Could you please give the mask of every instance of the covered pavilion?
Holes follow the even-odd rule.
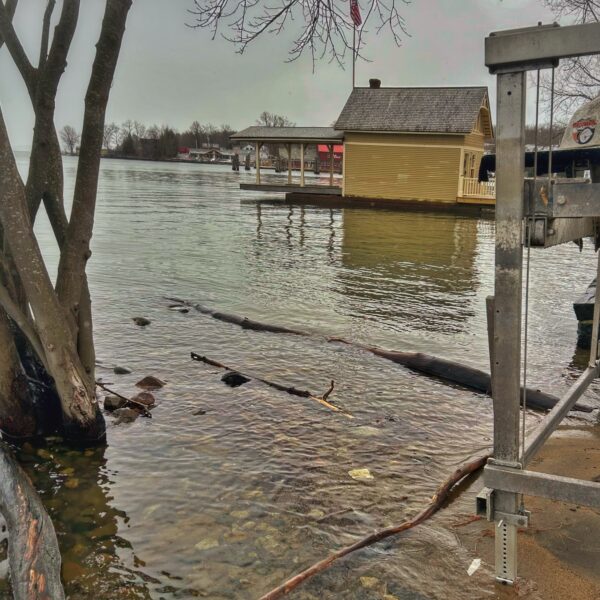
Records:
[[[231,136],[232,142],[249,142],[254,144],[255,150],[256,182],[252,184],[241,184],[241,188],[246,190],[286,192],[301,191],[314,194],[341,195],[343,189],[338,185],[334,185],[334,148],[343,144],[344,132],[336,130],[331,127],[279,127],[251,126]],[[288,172],[287,183],[263,183],[261,179],[260,154],[261,148],[266,144],[277,144],[286,146],[288,157]],[[310,145],[316,146],[327,145],[329,153],[329,185],[305,185],[305,148]],[[300,149],[300,184],[292,183],[292,145],[298,145]]]

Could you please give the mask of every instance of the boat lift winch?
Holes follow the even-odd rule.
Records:
[[[524,161],[527,71],[537,71],[536,126],[539,102],[539,71],[551,68],[554,83],[554,69],[562,58],[600,54],[600,23],[563,26],[554,24],[492,33],[485,39],[485,61],[491,73],[497,76],[495,295],[488,299],[488,321],[494,418],[493,455],[484,469],[485,488],[478,498],[478,508],[495,522],[495,571],[497,581],[514,584],[517,576],[517,528],[528,526],[529,514],[523,507],[523,495],[536,496],[600,509],[600,483],[530,471],[527,466],[575,403],[600,373],[597,344],[600,315],[600,300],[597,294],[594,309],[591,351],[588,365],[558,403],[532,431],[525,432],[526,397],[523,398],[523,415],[520,423],[520,386],[526,375],[528,289],[529,285],[529,260],[527,262],[524,336],[522,330],[523,304],[523,248],[554,246],[598,234],[600,219],[600,183],[561,183],[552,178],[551,167],[547,177],[539,177],[535,171],[533,179],[525,181]],[[600,280],[600,259],[597,272]]]

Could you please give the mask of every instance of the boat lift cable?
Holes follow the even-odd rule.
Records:
[[[527,225],[526,229],[527,233],[527,253],[525,287],[524,336],[523,363],[522,421],[521,428],[521,462],[524,466],[525,446],[526,411],[527,407],[527,378],[528,356],[528,326],[529,304],[530,271],[532,230],[534,223],[534,206],[530,205],[528,209]],[[535,118],[534,139],[534,153],[533,182],[534,190],[537,180],[538,148],[539,114],[540,78],[540,69],[537,70],[536,85]],[[521,508],[524,509],[524,499],[522,494],[520,500]]]

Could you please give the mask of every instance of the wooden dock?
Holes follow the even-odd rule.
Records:
[[[282,193],[300,193],[310,195],[317,195],[338,196],[342,196],[342,189],[338,186],[316,185],[284,184],[273,184],[241,183],[239,188],[243,190]]]

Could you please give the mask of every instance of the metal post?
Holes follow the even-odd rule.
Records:
[[[522,245],[525,107],[525,72],[497,74],[497,176],[495,270],[493,374],[494,434],[494,463],[518,468],[519,452],[519,423],[522,287]],[[517,573],[517,527],[503,519],[496,519],[496,579],[506,583],[514,583]],[[494,511],[516,515],[518,507],[517,493],[497,491],[494,498]]]
[[[291,144],[287,144],[288,162],[288,185],[291,185],[292,181],[292,168],[291,159],[292,161],[291,154]]]
[[[260,185],[261,181],[260,180],[260,153],[261,143],[257,141],[255,148],[255,158],[256,180],[256,185]]]
[[[301,170],[300,177],[300,183],[301,187],[304,187],[305,182],[304,181],[304,177],[305,167],[304,163],[305,159],[304,153],[305,149],[305,145],[303,142],[300,147],[300,160],[301,164],[300,169]]]
[[[334,162],[334,145],[332,144],[329,146],[330,150],[330,186],[333,187]]]

